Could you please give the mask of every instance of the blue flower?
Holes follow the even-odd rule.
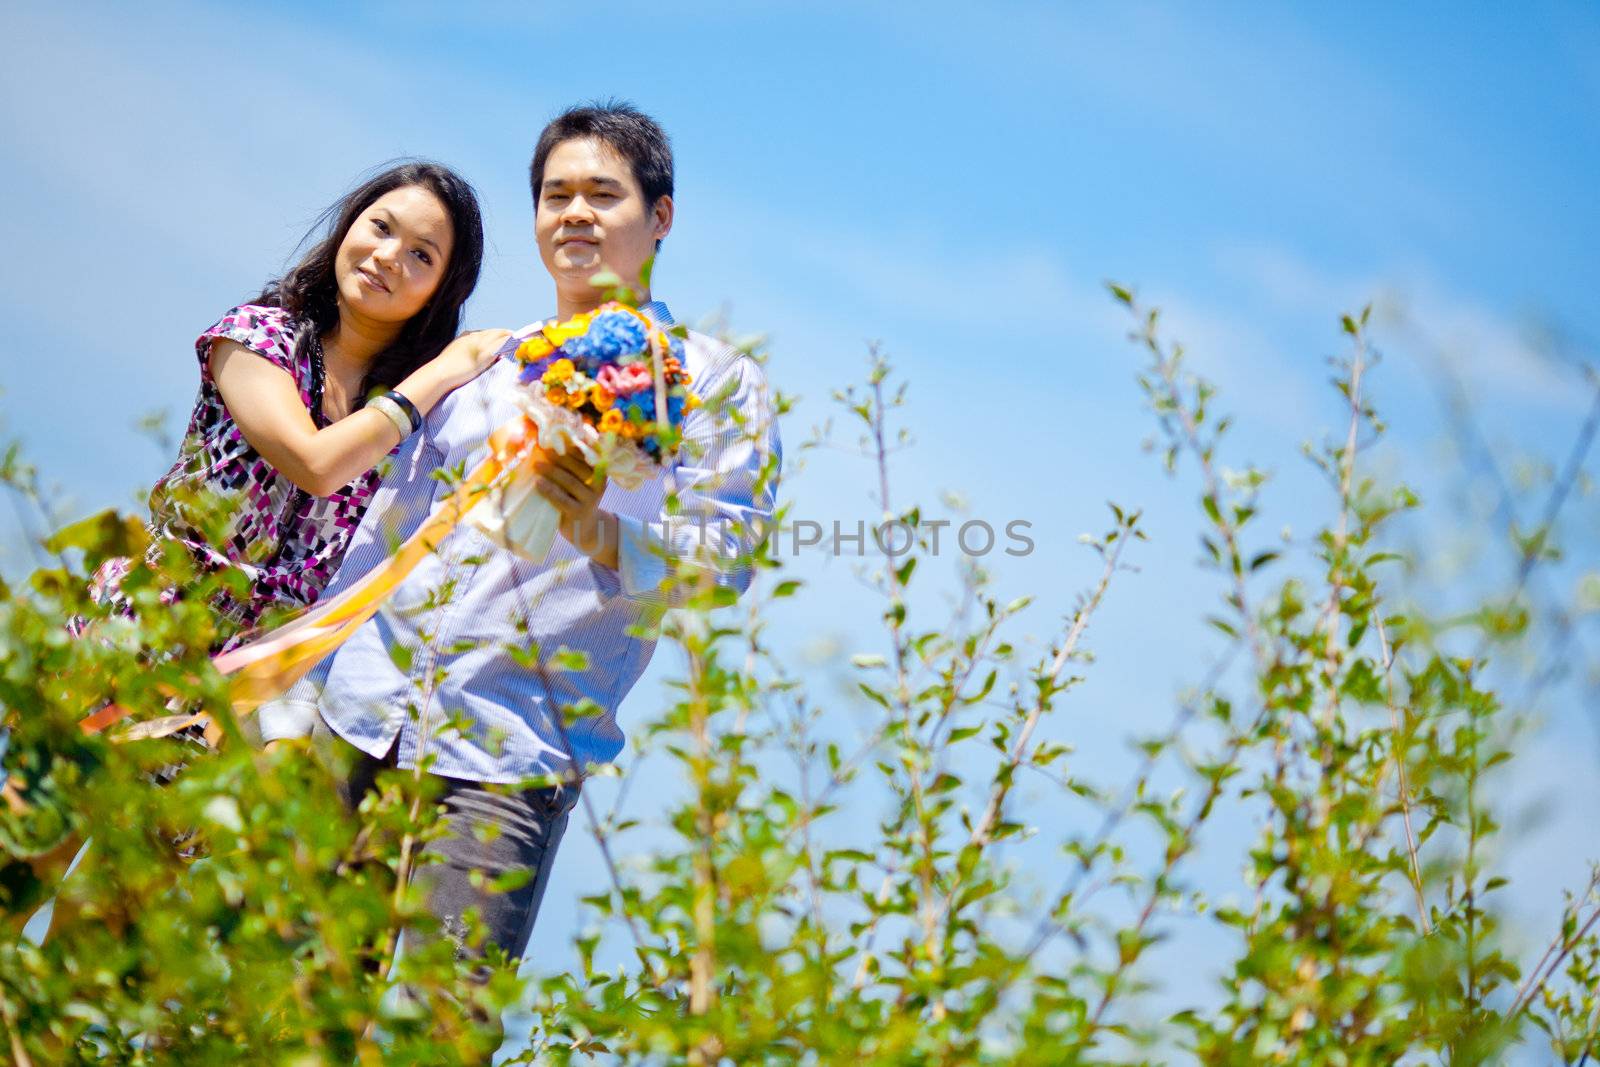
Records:
[[[531,384],[539,381],[552,362],[558,357],[553,354],[531,363],[525,364],[518,377],[519,381],[524,384]]]
[[[562,353],[586,365],[586,370],[595,370],[602,362],[614,362],[623,355],[643,351],[648,343],[644,326],[633,314],[613,310],[597,316],[583,336],[570,339],[561,346]]]

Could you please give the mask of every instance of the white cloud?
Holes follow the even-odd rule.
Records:
[[[1342,274],[1322,269],[1303,256],[1281,246],[1242,243],[1220,250],[1218,259],[1223,268],[1259,290],[1278,308],[1291,314],[1324,316],[1358,310],[1372,302],[1380,334],[1385,331],[1425,361],[1435,352],[1451,361],[1470,395],[1480,403],[1518,402],[1554,412],[1573,413],[1588,403],[1589,391],[1575,372],[1542,356],[1517,324],[1501,312],[1444,284],[1433,270],[1419,266],[1399,267],[1360,275]]]

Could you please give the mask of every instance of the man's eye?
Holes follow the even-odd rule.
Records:
[[[565,194],[548,194],[545,199],[547,204],[556,204],[565,202],[568,198]]]

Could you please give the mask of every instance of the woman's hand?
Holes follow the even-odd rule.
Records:
[[[436,373],[440,383],[447,392],[471,381],[494,363],[500,349],[511,335],[510,331],[502,329],[486,329],[464,333],[449,344],[430,362],[429,369]]]
[[[300,396],[299,387],[288,372],[228,339],[214,341],[209,359],[212,375],[229,411],[249,444],[272,466],[300,488],[320,498],[333,494],[382,459],[405,436],[378,410],[361,408],[319,430]],[[446,393],[474,379],[492,364],[511,332],[494,328],[464,334],[395,387],[425,416]]]

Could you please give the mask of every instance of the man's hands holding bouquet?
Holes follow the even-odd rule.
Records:
[[[531,488],[560,513],[559,530],[562,536],[596,562],[616,569],[619,531],[616,516],[599,507],[606,485],[606,477],[575,450],[557,455],[536,447],[520,472],[530,480]]]

